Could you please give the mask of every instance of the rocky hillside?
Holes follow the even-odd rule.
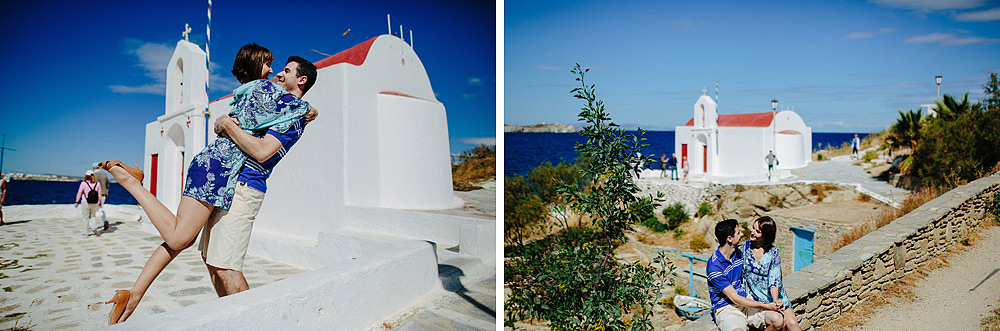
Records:
[[[578,131],[574,126],[558,123],[551,124],[538,124],[526,126],[520,126],[504,124],[504,132],[539,132],[562,133],[574,133]]]

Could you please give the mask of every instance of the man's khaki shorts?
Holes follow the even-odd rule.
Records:
[[[716,323],[720,330],[724,331],[737,330],[748,330],[748,325],[757,328],[763,327],[765,323],[764,318],[765,311],[757,308],[748,308],[742,307],[738,308],[728,305],[715,311],[715,317]]]
[[[232,203],[228,212],[219,208],[214,209],[209,219],[205,224],[199,244],[199,249],[207,264],[217,268],[241,271],[249,243],[253,223],[261,205],[265,194],[242,183],[237,183]]]

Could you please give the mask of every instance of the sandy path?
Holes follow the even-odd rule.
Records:
[[[891,304],[879,308],[875,314],[871,315],[866,323],[854,330],[980,330],[980,320],[988,315],[989,311],[996,307],[1000,298],[1000,253],[1000,227],[995,226],[988,228],[980,228],[982,235],[971,248],[948,259],[949,265],[932,271],[927,277],[916,282],[913,291],[915,298],[897,299],[890,299]]]

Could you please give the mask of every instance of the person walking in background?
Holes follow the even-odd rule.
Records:
[[[668,161],[667,160],[667,165],[671,173],[671,180],[678,180],[677,163],[676,155],[677,154],[673,153],[672,154]]]
[[[5,179],[1,173],[0,175],[0,225],[4,225],[3,217],[2,206],[4,202],[6,193],[6,177]]]
[[[683,157],[682,160],[681,166],[683,170],[683,183],[686,184],[688,183],[689,170],[689,165],[687,157]]]
[[[100,198],[101,185],[96,182],[94,174],[92,170],[88,170],[85,174],[84,181],[81,182],[75,199],[75,207],[79,209],[81,198],[85,203],[82,209],[82,215],[86,224],[85,231],[82,236],[99,235],[97,231],[99,224],[95,218],[98,209],[103,205]]]
[[[666,172],[667,168],[666,169],[667,159],[665,154],[664,152],[661,156],[659,164],[661,171],[660,178],[664,177]]]
[[[854,134],[854,136],[851,142],[852,149],[851,158],[855,159],[859,158],[859,154],[860,140],[857,134]]]
[[[779,163],[776,157],[773,153],[774,152],[769,150],[769,154],[765,156],[765,161],[768,167],[767,172],[768,181],[770,181],[775,164],[776,165]]]
[[[109,186],[108,182],[107,173],[101,170],[96,162],[92,164],[92,170],[94,174],[96,181],[101,184],[100,204],[101,204],[97,212],[103,222],[103,230],[106,231],[109,229],[109,223],[107,220],[107,216],[103,206],[105,204],[108,194]]]

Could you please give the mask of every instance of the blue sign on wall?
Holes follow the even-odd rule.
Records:
[[[814,230],[807,229],[791,226],[790,228],[793,232],[795,237],[794,242],[794,251],[793,258],[794,264],[793,271],[796,271],[813,263],[813,256]]]

